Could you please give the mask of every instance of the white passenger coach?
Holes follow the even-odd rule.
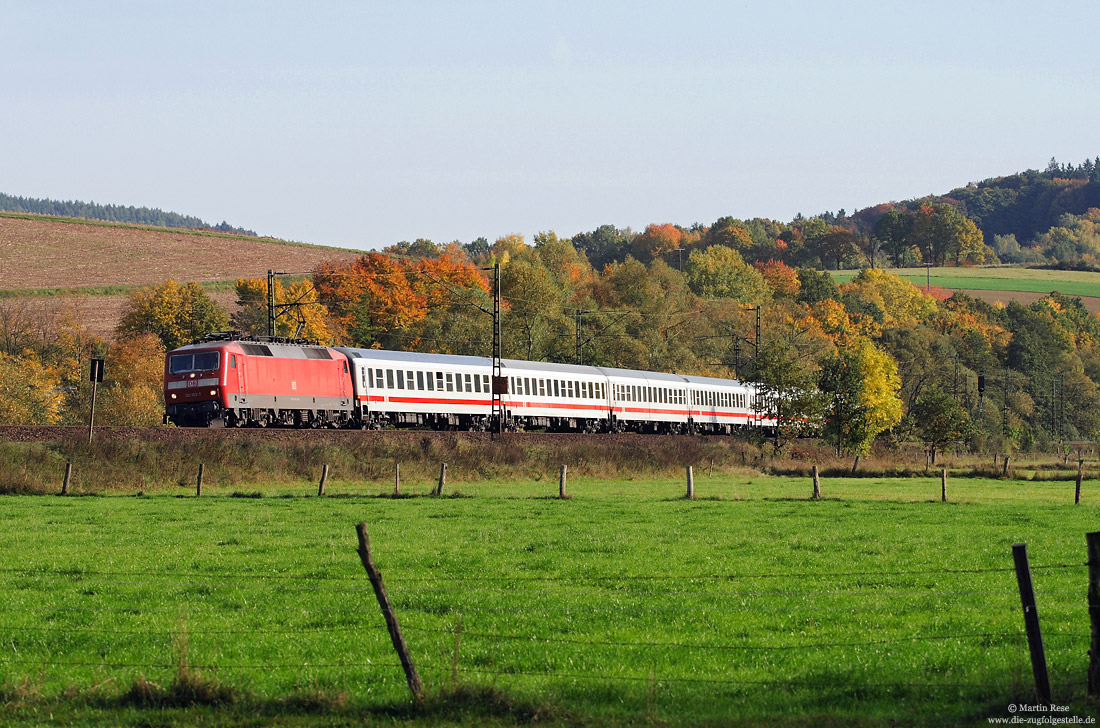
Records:
[[[506,427],[515,430],[542,428],[552,431],[677,433],[684,432],[725,433],[744,427],[772,427],[775,423],[757,412],[754,386],[734,380],[622,369],[503,359],[502,374],[508,381],[508,393],[502,395]],[[370,349],[338,348],[351,361],[354,395],[359,418],[365,427],[399,426],[426,426],[441,429],[490,429],[492,422],[491,358],[413,353]]]

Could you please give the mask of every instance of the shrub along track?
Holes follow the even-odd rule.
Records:
[[[195,468],[202,462],[213,482],[245,489],[261,484],[292,484],[315,479],[323,465],[331,465],[333,477],[352,483],[392,483],[394,464],[400,464],[403,481],[424,483],[437,478],[440,463],[448,463],[448,480],[456,482],[556,479],[561,464],[568,465],[570,476],[608,478],[662,475],[682,477],[684,467],[760,466],[758,448],[741,438],[727,437],[614,434],[603,435],[528,433],[504,434],[407,430],[366,431],[352,430],[224,429],[96,427],[92,444],[88,443],[86,426],[0,426],[0,492],[21,493],[49,492],[65,462],[73,463],[83,493],[193,485]]]

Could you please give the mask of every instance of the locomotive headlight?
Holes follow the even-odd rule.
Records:
[[[170,395],[173,400],[177,398],[177,395],[174,393],[173,393]]]
[[[217,390],[216,389],[213,389],[209,391],[211,396],[216,396],[217,392]]]

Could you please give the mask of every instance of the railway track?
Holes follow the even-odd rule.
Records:
[[[371,431],[330,429],[218,428],[134,427],[95,426],[93,439],[101,441],[131,441],[184,443],[212,438],[239,439],[292,443],[329,442],[336,444],[376,443],[445,442],[460,440],[491,446],[496,441],[521,442],[533,445],[552,444],[562,446],[597,443],[609,447],[638,447],[643,454],[645,449],[679,440],[704,441],[712,437],[683,435],[656,435],[631,433],[601,434],[529,432],[499,435],[481,432],[420,430],[415,429]],[[0,442],[49,442],[71,440],[87,440],[87,426],[42,426],[0,425]],[[734,438],[715,436],[716,440],[729,441]]]

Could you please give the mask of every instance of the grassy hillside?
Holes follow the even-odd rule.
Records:
[[[890,273],[906,279],[923,288],[929,281],[931,286],[949,290],[961,290],[969,292],[1005,293],[1001,300],[1016,298],[1025,303],[1034,300],[1035,296],[1022,295],[1016,296],[1011,294],[1046,294],[1056,290],[1061,293],[1093,300],[1084,301],[1094,313],[1100,303],[1100,273],[1080,271],[1066,271],[1009,267],[983,268],[964,268],[945,267],[929,269],[885,269]],[[850,280],[858,274],[858,270],[829,271],[838,282]]]

